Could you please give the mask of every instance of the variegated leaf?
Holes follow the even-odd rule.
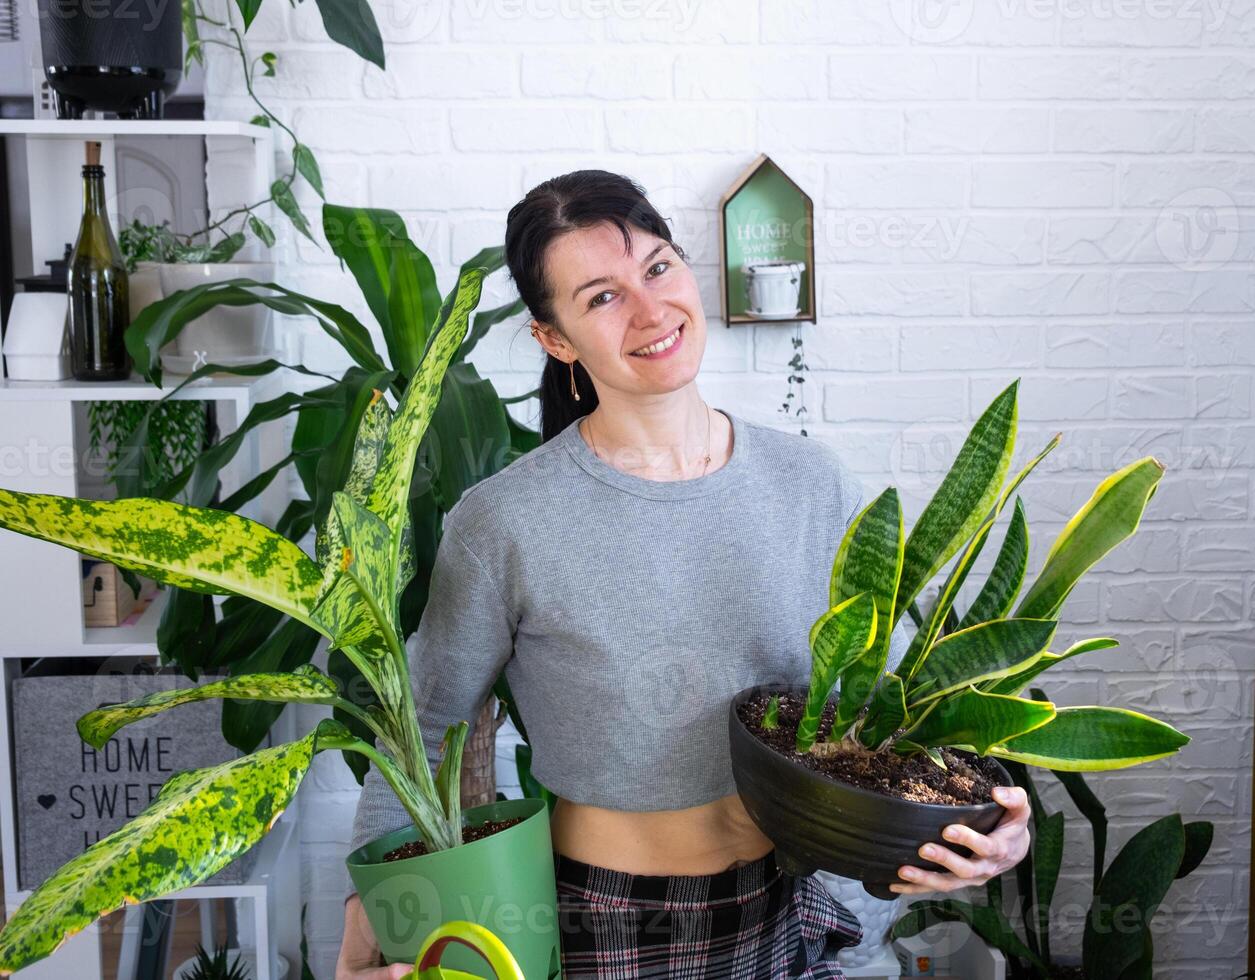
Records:
[[[1189,737],[1163,722],[1133,710],[1099,706],[1077,706],[1057,709],[1056,717],[1044,726],[991,748],[990,755],[1045,768],[1066,771],[1100,771],[1133,766],[1172,754],[1189,741]]]
[[[419,367],[406,388],[388,433],[383,454],[367,505],[388,527],[391,537],[384,559],[390,581],[397,582],[402,563],[401,553],[409,503],[410,489],[417,452],[439,400],[444,373],[466,334],[470,315],[478,303],[484,271],[473,267],[463,272],[455,288],[443,305]]]
[[[306,737],[208,768],[175,773],[143,813],[66,863],[41,884],[14,913],[0,933],[0,972],[13,972],[49,955],[67,938],[117,908],[154,899],[200,883],[254,845],[266,834],[295,794],[323,737],[344,734],[344,726],[326,719]]]
[[[845,731],[871,695],[886,665],[896,613],[894,602],[903,560],[903,528],[900,502],[896,489],[891,487],[878,496],[852,521],[839,547],[830,579],[830,604],[836,606],[856,595],[866,593],[874,599],[876,610],[876,631],[868,653],[841,668],[839,693],[832,733],[838,737]]]
[[[859,740],[867,747],[875,749],[902,727],[907,715],[904,685],[901,677],[895,673],[888,673],[882,679],[871,699],[868,712],[858,733]]]
[[[156,692],[125,703],[108,705],[89,712],[78,719],[77,730],[84,741],[100,750],[121,727],[183,704],[218,698],[290,703],[332,704],[339,700],[336,683],[311,664],[303,664],[291,672],[244,674],[188,688]]]
[[[796,735],[797,752],[807,752],[814,743],[822,713],[839,675],[852,661],[868,653],[876,634],[877,609],[872,596],[862,592],[833,607],[813,625],[810,634],[812,662],[808,695]]]
[[[337,648],[360,644],[372,635],[380,637],[390,646],[399,642],[395,617],[396,600],[392,592],[389,570],[384,566],[391,538],[389,530],[377,516],[346,494],[338,491],[333,498],[332,512],[337,516],[338,533],[342,541],[340,562],[329,562],[314,614],[329,632]]]
[[[949,635],[937,642],[906,691],[908,703],[912,705],[963,688],[969,683],[1005,676],[1023,668],[1036,659],[1046,650],[1057,626],[1052,620],[1008,619],[984,623]]]
[[[167,501],[144,498],[101,501],[0,490],[0,527],[62,545],[170,585],[200,593],[240,595],[260,602],[318,629],[311,613],[320,578],[318,567],[295,544],[261,524],[222,510],[195,508]]]
[[[967,689],[946,698],[918,724],[908,729],[904,736],[923,746],[949,746],[966,747],[979,754],[986,754],[991,746],[1040,727],[1055,717],[1056,712],[1053,703],[985,693],[969,685]]]
[[[369,405],[363,413],[354,443],[349,473],[342,491],[359,503],[365,504],[382,456],[383,449],[392,417],[392,413],[382,392],[375,388]],[[344,542],[339,527],[339,519],[333,508],[328,514],[323,528],[319,529],[316,542],[316,558],[326,577],[328,562],[339,560]]]

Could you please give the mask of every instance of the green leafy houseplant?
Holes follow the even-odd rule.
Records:
[[[1202,863],[1210,848],[1214,827],[1209,821],[1183,822],[1179,814],[1168,815],[1143,827],[1130,838],[1107,867],[1106,862],[1107,819],[1104,807],[1078,772],[1055,772],[1073,802],[1091,825],[1093,842],[1092,904],[1087,912],[1082,944],[1082,973],[1060,964],[1052,954],[1050,938],[1051,910],[1064,850],[1065,824],[1063,811],[1047,811],[1024,764],[1007,764],[1017,784],[1026,789],[1032,808],[1034,829],[1027,858],[1013,870],[1023,924],[1023,939],[1004,912],[1003,881],[1011,871],[986,883],[987,900],[983,905],[952,899],[916,901],[891,929],[893,938],[913,936],[937,922],[963,921],[983,940],[998,949],[1011,960],[1013,977],[1046,980],[1062,976],[1132,979],[1152,976],[1155,953],[1149,923],[1174,880],[1184,878]],[[1046,700],[1042,691],[1033,689],[1035,699]]]
[[[1022,501],[1016,498],[1002,544],[984,584],[961,617],[954,608],[958,594],[1000,515],[1023,480],[1060,440],[1057,435],[1004,486],[1016,443],[1018,380],[999,394],[972,428],[947,475],[907,536],[897,490],[890,487],[854,516],[840,543],[831,571],[829,606],[809,631],[813,666],[792,742],[795,759],[786,759],[756,738],[737,711],[758,689],[743,690],[731,703],[734,773],[750,813],[800,874],[820,868],[859,879],[879,897],[894,897],[887,889],[901,863],[921,864],[916,849],[950,822],[966,822],[982,831],[992,827],[1002,809],[994,802],[964,807],[917,803],[869,792],[832,779],[801,763],[828,755],[926,757],[942,768],[949,764],[942,748],[1067,771],[1115,769],[1172,754],[1189,739],[1169,725],[1132,710],[1104,706],[1060,707],[1020,694],[1043,670],[1072,657],[1118,645],[1110,637],[1084,640],[1059,653],[1049,651],[1064,601],[1085,572],[1135,530],[1164,470],[1156,459],[1143,457],[1106,478],[1060,533],[1032,584],[1020,595],[1028,564],[1028,529]],[[896,670],[887,670],[891,632],[909,609],[917,629]],[[925,618],[914,606],[922,588],[953,558],[935,603]],[[851,818],[839,823],[818,816],[822,806],[859,810],[867,821],[865,839]],[[820,738],[820,721],[833,689],[840,689],[826,737]],[[895,829],[877,842],[875,827]]]
[[[189,970],[185,970],[177,980],[252,980],[252,976],[238,954],[228,963],[229,948],[219,945],[211,955],[202,945],[198,943],[196,953],[195,962]]]
[[[307,663],[291,671],[248,673],[89,711],[77,723],[82,739],[100,749],[121,727],[187,702],[212,698],[330,705],[359,722],[369,738],[358,738],[337,720],[325,719],[307,736],[212,767],[175,773],[142,814],[65,864],[34,891],[0,931],[0,972],[11,972],[47,956],[67,937],[118,907],[159,897],[203,881],[265,836],[293,797],[317,752],[333,749],[359,754],[377,766],[402,803],[430,852],[454,849],[462,842],[463,815],[459,799],[459,761],[468,726],[464,720],[446,730],[444,755],[434,778],[426,761],[400,627],[402,596],[416,569],[409,501],[416,457],[440,397],[442,380],[465,335],[486,270],[471,266],[444,302],[394,414],[380,388],[371,393],[361,415],[343,488],[333,493],[316,538],[316,561],[276,531],[232,513],[146,498],[99,501],[0,490],[0,526],[72,548],[193,593],[226,594],[251,599],[324,636],[351,661],[375,694],[369,711],[342,697],[336,681]],[[547,852],[540,856],[549,869],[552,890],[552,858]]]
[[[411,383],[440,308],[440,292],[431,261],[410,239],[401,218],[392,211],[325,204],[322,213],[324,235],[335,255],[348,266],[375,321],[385,349],[378,352],[367,326],[342,307],[268,283],[241,278],[180,291],[146,308],[127,331],[127,344],[139,372],[155,383],[163,381],[159,351],[189,322],[216,306],[260,305],[285,314],[312,318],[353,362],[339,378],[267,360],[244,366],[207,365],[189,376],[184,385],[213,372],[259,376],[286,369],[317,376],[322,383],[306,392],[288,391],[256,405],[231,434],[168,479],[159,477],[151,466],[148,419],[137,425],[123,450],[132,461],[123,493],[173,499],[180,495],[195,506],[210,506],[220,473],[257,427],[294,416],[290,452],[273,466],[214,506],[239,512],[275,479],[294,468],[307,497],[290,505],[275,528],[294,543],[328,518],[335,492],[345,484],[358,427],[377,388],[401,397]],[[513,421],[505,405],[531,397],[531,393],[504,400],[466,358],[489,330],[524,309],[518,301],[477,312],[443,379],[440,399],[430,423],[431,437],[417,455],[409,509],[417,567],[402,596],[398,621],[403,638],[413,633],[423,609],[443,517],[468,488],[540,443],[538,434]],[[318,640],[317,631],[295,618],[245,597],[231,597],[218,609],[208,596],[177,588],[166,605],[157,636],[162,655],[195,678],[201,670],[220,668],[235,673],[294,668],[312,659]],[[256,748],[282,708],[272,704],[229,701],[223,704],[223,736],[243,752]],[[341,650],[332,650],[327,669],[363,710],[373,703],[369,685],[358,683],[359,671]],[[484,249],[461,268],[482,268],[487,276],[504,265],[501,247]],[[337,710],[335,717],[364,739],[369,733],[353,714]],[[497,687],[520,731],[525,731],[502,677]],[[359,780],[364,777],[366,761],[348,756]],[[147,409],[154,413],[173,393]]]

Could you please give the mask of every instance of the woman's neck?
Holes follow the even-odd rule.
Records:
[[[626,473],[648,479],[672,480],[691,479],[713,472],[726,463],[731,453],[731,427],[727,417],[706,405],[693,385],[670,397],[646,406],[619,404],[613,399],[600,399],[598,407],[580,422],[580,433],[586,443],[607,464]]]

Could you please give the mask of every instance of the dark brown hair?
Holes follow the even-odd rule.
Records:
[[[668,242],[683,261],[686,253],[673,241],[670,227],[645,196],[644,190],[628,177],[597,169],[574,171],[548,180],[530,190],[509,212],[505,240],[505,261],[519,294],[534,319],[560,327],[554,316],[552,284],[545,279],[544,259],[547,246],[561,234],[609,221],[622,232],[626,254],[631,248],[630,225]],[[542,441],[548,441],[597,406],[598,400],[591,378],[578,362],[574,366],[574,379],[581,400],[576,401],[571,393],[571,367],[552,355],[547,355],[539,389]]]

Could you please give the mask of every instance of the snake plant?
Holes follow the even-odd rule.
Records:
[[[203,881],[262,839],[288,805],[317,753],[334,748],[366,757],[388,781],[431,850],[461,844],[460,764],[468,723],[462,720],[445,731],[443,756],[434,778],[424,755],[400,625],[400,599],[415,570],[409,500],[416,455],[437,405],[445,372],[467,331],[468,318],[478,301],[485,269],[465,268],[446,301],[394,413],[379,389],[364,410],[344,488],[334,493],[326,519],[317,530],[316,559],[267,526],[232,513],[149,498],[100,501],[0,490],[0,527],[64,545],[190,592],[250,598],[315,631],[347,656],[373,689],[377,704],[368,710],[342,696],[338,683],[308,663],[293,671],[244,674],[91,710],[77,721],[82,739],[99,749],[123,726],[187,702],[215,698],[329,705],[353,717],[371,734],[365,740],[331,717],[304,737],[206,768],[174,773],[142,814],[60,867],[23,902],[0,933],[0,974],[18,970],[51,954],[65,938],[123,905],[154,899]]]
[[[1169,725],[1135,711],[1105,706],[1057,707],[1048,700],[1022,697],[1020,692],[1043,671],[1074,656],[1118,645],[1114,638],[1087,639],[1056,653],[1050,650],[1064,601],[1085,572],[1135,530],[1164,470],[1154,457],[1140,458],[1107,477],[1059,534],[1031,585],[1020,595],[1028,567],[1029,534],[1022,501],[1016,496],[1001,545],[985,581],[961,617],[955,609],[958,594],[995,525],[1020,484],[1061,439],[1057,435],[1005,484],[1016,445],[1018,379],[1000,393],[976,422],[949,471],[907,535],[898,493],[890,486],[852,518],[837,551],[831,573],[829,607],[810,629],[812,668],[807,699],[794,744],[798,752],[881,751],[925,755],[943,766],[942,746],[1058,770],[1106,770],[1139,764],[1174,753],[1189,739]],[[890,634],[908,610],[918,629],[896,669],[887,672]],[[922,588],[954,558],[927,617],[915,605]],[[828,738],[818,741],[819,720],[836,685],[840,692]]]
[[[1155,955],[1150,923],[1173,881],[1184,878],[1200,865],[1210,849],[1215,826],[1207,821],[1184,822],[1180,814],[1170,814],[1141,828],[1129,838],[1108,866],[1106,862],[1107,820],[1105,808],[1078,772],[1055,772],[1071,800],[1091,825],[1093,843],[1092,902],[1087,912],[1082,941],[1082,960],[1086,977],[1151,977]],[[1048,811],[1026,766],[1010,761],[1007,767],[1017,785],[1025,789],[1032,807],[1034,829],[1028,855],[1014,870],[987,881],[985,904],[949,899],[915,901],[891,929],[892,938],[912,937],[936,922],[961,921],[1013,961],[1013,974],[1049,980],[1059,968],[1051,949],[1051,909],[1064,853],[1065,815],[1062,810]],[[1003,881],[1012,875],[1017,892],[1016,907],[1023,920],[1023,939],[1004,910]],[[1039,689],[1033,689],[1034,698],[1046,698]]]

